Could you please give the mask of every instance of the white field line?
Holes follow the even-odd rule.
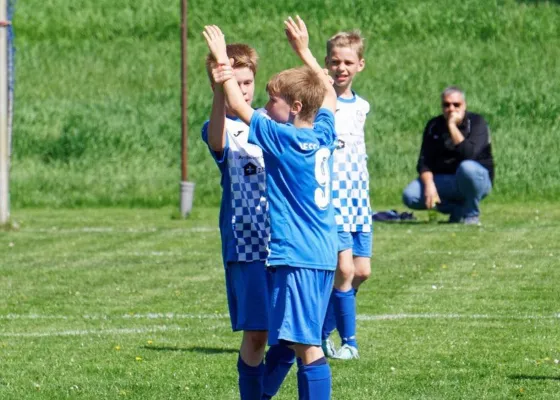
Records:
[[[12,314],[0,315],[0,320],[73,320],[81,318],[87,320],[121,320],[128,319],[147,320],[179,320],[194,319],[205,320],[228,319],[228,314],[186,314],[164,313],[147,313],[145,314],[126,314],[118,316],[98,315],[69,316],[57,315],[22,314]],[[180,331],[189,329],[185,327],[160,325],[151,327],[110,329],[47,331],[31,332],[0,332],[0,338],[36,337],[80,336],[120,335]],[[489,319],[539,320],[560,319],[560,313],[549,315],[521,315],[517,316],[474,314],[439,314],[435,313],[419,314],[395,314],[375,315],[361,314],[357,316],[357,320],[364,321],[385,321],[409,319],[430,319],[434,320],[455,319]]]
[[[229,315],[224,313],[204,314],[171,313],[140,313],[116,315],[91,314],[69,316],[59,315],[23,314],[8,314],[0,315],[0,320],[104,320],[108,321],[113,320],[191,320],[195,319],[202,320],[228,319]],[[526,320],[537,320],[560,319],[560,313],[545,315],[500,315],[478,314],[467,314],[451,313],[447,314],[437,313],[426,313],[422,314],[406,313],[398,314],[383,314],[379,315],[361,314],[357,315],[357,320],[368,321],[400,320],[407,319],[503,319]]]
[[[545,253],[548,255],[553,256],[554,253],[558,254],[559,248],[548,248],[544,249],[534,248],[530,248],[528,249],[512,249],[504,251],[500,249],[499,253],[516,254],[524,254]],[[470,254],[477,255],[481,254],[479,250],[425,250],[420,253],[431,255],[431,254],[435,254],[439,255],[440,254],[450,255],[455,254],[469,255]]]
[[[54,227],[50,228],[26,229],[22,229],[21,232],[38,233],[51,233],[64,234],[87,233],[141,233],[164,232],[178,233],[187,232],[217,232],[219,231],[218,227],[214,227],[202,226],[203,227],[180,228],[171,228],[169,229],[152,227],[140,228],[125,228],[103,227],[91,227],[69,228],[62,228]]]
[[[42,337],[65,336],[88,336],[111,335],[144,334],[142,333],[154,333],[168,331],[183,331],[187,329],[175,326],[170,327],[166,326],[153,326],[155,327],[134,328],[112,329],[88,330],[74,330],[54,331],[32,332],[16,332],[0,333],[0,337]]]

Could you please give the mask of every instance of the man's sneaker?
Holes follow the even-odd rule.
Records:
[[[465,217],[463,221],[463,224],[468,225],[478,225],[476,226],[482,225],[478,216],[472,216],[470,217]]]
[[[334,357],[332,358],[343,360],[359,359],[358,349],[356,347],[346,344],[344,344],[336,353]]]
[[[326,357],[330,358],[334,358],[337,352],[333,342],[330,338],[328,338],[322,341],[322,348],[324,353]]]

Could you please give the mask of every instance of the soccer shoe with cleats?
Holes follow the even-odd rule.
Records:
[[[355,347],[348,344],[344,344],[336,353],[333,358],[336,359],[344,360],[359,359],[358,349]]]
[[[335,357],[335,356],[337,352],[333,342],[330,338],[328,338],[322,341],[322,347],[325,357],[331,358]]]

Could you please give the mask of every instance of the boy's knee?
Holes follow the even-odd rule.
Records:
[[[353,280],[355,271],[354,270],[354,265],[350,255],[350,259],[345,259],[342,257],[339,258],[339,263],[335,275],[335,287],[339,288],[339,287],[344,285],[345,283],[349,283]]]
[[[354,276],[354,280],[357,280],[361,282],[365,281],[370,277],[371,273],[371,261],[370,257],[356,257],[354,260],[355,269]]]
[[[361,283],[362,283],[369,279],[369,278],[371,274],[371,269],[367,269],[369,270],[360,270],[355,272],[354,276],[354,280],[358,281]]]
[[[256,352],[262,349],[266,346],[268,336],[266,331],[246,331],[244,337],[246,343],[250,348],[252,350]]]

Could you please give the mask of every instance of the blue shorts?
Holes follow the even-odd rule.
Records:
[[[352,249],[353,256],[360,257],[372,257],[372,252],[373,232],[346,232],[338,231],[338,251],[340,252],[348,249]]]
[[[248,262],[229,263],[225,269],[227,296],[230,318],[233,331],[264,331],[268,330],[269,321],[268,317],[269,313],[271,286],[272,283],[270,271],[267,270],[263,261]]]
[[[334,271],[323,270],[310,268],[303,268],[282,266],[271,269],[273,277],[273,290],[271,296],[270,320],[268,341],[270,345],[278,344],[280,340],[296,343],[317,346],[321,345],[321,332],[334,282]]]

